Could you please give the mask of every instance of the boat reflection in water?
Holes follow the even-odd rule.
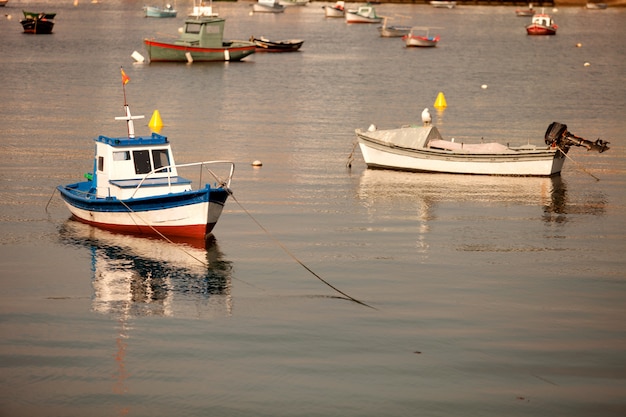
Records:
[[[419,218],[425,221],[435,217],[435,208],[437,204],[448,202],[466,202],[472,204],[538,206],[543,210],[542,219],[548,223],[566,222],[568,214],[603,214],[606,204],[606,198],[601,194],[586,194],[583,201],[568,201],[572,198],[568,194],[566,183],[560,176],[548,177],[512,177],[417,173],[399,171],[366,169],[360,178],[358,194],[359,198],[368,204],[385,202],[393,204],[403,200],[411,201],[418,204]]]
[[[164,316],[190,318],[203,318],[230,315],[232,310],[231,287],[231,262],[224,260],[214,237],[209,240],[189,240],[170,242],[161,239],[114,233],[68,219],[60,231],[61,240],[66,243],[90,249],[92,258],[94,298],[92,306],[94,311],[119,317]]]

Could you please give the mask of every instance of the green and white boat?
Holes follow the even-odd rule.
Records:
[[[169,41],[161,41],[145,38],[144,42],[151,62],[190,62],[227,61],[239,61],[255,52],[255,43],[247,41],[224,41],[223,36],[225,20],[215,15],[201,15],[199,16],[191,16],[185,20],[184,30],[178,39],[173,42]]]

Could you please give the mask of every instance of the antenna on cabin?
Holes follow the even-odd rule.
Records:
[[[122,117],[115,117],[115,120],[126,120],[127,124],[128,138],[134,138],[135,134],[133,120],[145,118],[143,115],[139,116],[132,116],[128,105],[126,99],[125,85],[131,80],[126,74],[123,69],[123,67],[120,67],[121,69],[122,82],[124,99],[124,107],[126,115]]]

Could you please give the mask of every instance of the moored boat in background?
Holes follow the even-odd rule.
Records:
[[[345,15],[345,21],[348,23],[379,23],[382,21],[382,17],[378,16],[374,7],[368,4],[368,5],[358,7],[358,9],[354,9],[346,10]]]
[[[144,6],[145,17],[164,18],[177,17],[177,11],[171,4],[167,4],[163,7],[153,6]]]
[[[250,41],[256,45],[256,52],[293,52],[298,51],[303,44],[304,40],[296,39],[284,40],[272,41],[264,37],[257,38],[251,35]]]
[[[540,14],[535,14],[532,18],[531,23],[526,26],[526,30],[528,35],[555,35],[558,28],[558,26],[548,14],[542,13]]]
[[[328,6],[330,5],[322,6],[322,7],[325,11],[325,17],[341,18],[345,16],[345,3],[343,0],[339,0],[334,5]]]
[[[276,0],[257,0],[257,2],[252,4],[253,12],[262,13],[283,13],[285,10],[285,6],[281,4]]]
[[[382,26],[378,27],[379,32],[381,37],[401,37],[406,35],[410,33],[412,27],[404,25],[387,25],[388,17],[384,16],[383,18],[383,22]]]
[[[403,36],[402,38],[405,43],[406,47],[435,47],[440,39],[440,35],[434,36],[430,35],[430,28],[426,27],[413,27],[408,34]]]
[[[245,41],[224,41],[223,36],[225,20],[214,15],[210,16],[201,15],[186,19],[183,31],[178,39],[174,41],[159,41],[152,39],[143,39],[151,62],[198,62],[221,61],[239,61],[255,52],[256,47],[254,43]]]
[[[33,34],[51,34],[54,26],[54,19],[57,13],[44,13],[46,12],[39,13],[23,11],[24,19],[21,20],[20,23],[23,27],[24,33]]]

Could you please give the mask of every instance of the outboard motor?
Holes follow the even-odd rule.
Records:
[[[545,143],[551,146],[558,146],[565,151],[572,145],[585,147],[588,150],[594,150],[601,153],[609,149],[608,145],[609,141],[604,141],[598,138],[595,142],[579,137],[567,131],[567,126],[558,122],[552,122],[549,126],[545,134]]]

